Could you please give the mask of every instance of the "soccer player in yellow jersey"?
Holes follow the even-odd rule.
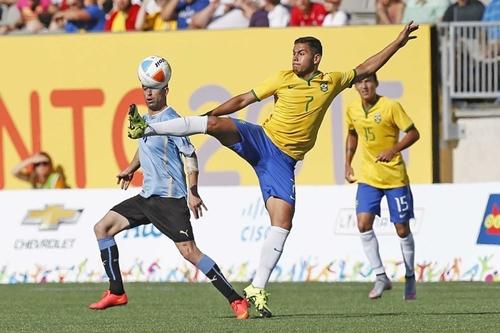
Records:
[[[405,112],[399,103],[382,96],[377,95],[376,90],[378,83],[377,76],[373,74],[355,83],[355,87],[362,99],[353,103],[347,109],[346,121],[348,126],[348,132],[346,142],[346,154],[345,177],[351,183],[357,180],[358,184],[356,199],[356,211],[359,230],[364,251],[376,276],[376,282],[369,294],[370,299],[380,298],[385,290],[391,289],[392,285],[386,274],[380,257],[377,239],[373,230],[373,223],[376,215],[380,215],[380,205],[382,197],[386,196],[390,214],[390,221],[394,224],[397,233],[400,238],[401,248],[406,270],[405,274],[406,280],[404,299],[411,300],[416,299],[416,290],[414,270],[414,241],[410,229],[409,220],[414,217],[413,206],[413,200],[405,165],[400,152],[404,149],[409,147],[419,139],[419,133],[412,121]],[[359,142],[360,147],[358,156],[360,168],[355,175],[351,164]],[[407,133],[399,140],[400,131]]]
[[[353,69],[343,72],[322,72],[318,69],[322,56],[322,46],[320,41],[313,37],[303,37],[295,40],[293,48],[292,69],[278,72],[248,92],[235,96],[203,116],[193,116],[152,124],[145,124],[134,114],[130,115],[129,137],[134,138],[153,135],[166,135],[183,136],[202,133],[211,135],[245,159],[254,169],[258,177],[264,201],[271,220],[271,227],[263,244],[260,261],[251,285],[244,289],[245,296],[255,307],[261,316],[268,317],[272,315],[268,305],[268,295],[264,288],[281,255],[287,237],[292,226],[295,203],[294,167],[297,161],[302,160],[304,156],[314,145],[320,125],[328,108],[335,96],[355,82],[377,71],[402,47],[411,39],[417,38],[411,34],[419,27],[411,22],[399,33],[398,37],[381,51]],[[221,116],[231,114],[247,106],[270,96],[274,96],[275,104],[273,112],[261,126]]]

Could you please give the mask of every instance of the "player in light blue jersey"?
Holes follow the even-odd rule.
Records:
[[[123,230],[151,223],[174,242],[183,257],[203,272],[212,283],[228,300],[237,319],[245,319],[249,318],[247,301],[240,296],[226,279],[217,265],[211,258],[201,252],[196,245],[190,220],[189,207],[195,218],[202,216],[202,207],[206,209],[197,191],[198,175],[197,160],[194,148],[187,137],[158,136],[139,139],[139,148],[129,166],[117,176],[122,189],[127,189],[136,170],[142,166],[144,179],[141,193],[114,206],[94,227],[104,267],[110,282],[110,287],[99,301],[90,305],[90,309],[101,310],[114,306],[127,304],[128,299],[125,293],[118,261],[118,250],[114,236]],[[180,116],[167,104],[168,80],[161,88],[151,88],[143,85],[144,98],[149,111],[143,118],[150,123],[165,121]],[[188,174],[189,192],[186,185],[186,177],[182,155],[185,159]],[[136,105],[131,105],[131,109],[135,109]]]

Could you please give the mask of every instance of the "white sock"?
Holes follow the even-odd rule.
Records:
[[[378,242],[375,234],[373,230],[370,230],[366,232],[360,233],[362,244],[364,251],[373,270],[376,275],[382,274],[386,273],[380,257],[379,250]]]
[[[410,231],[409,235],[404,238],[400,238],[400,244],[406,271],[406,276],[409,277],[413,275],[414,275],[414,258],[415,248],[413,236],[411,232]]]
[[[263,245],[261,255],[260,262],[251,285],[258,288],[265,288],[265,286],[268,281],[273,270],[281,256],[285,242],[290,231],[276,226],[271,226]]]
[[[149,124],[145,132],[144,136],[161,135],[182,136],[186,136],[194,134],[205,134],[207,131],[208,116],[190,116],[188,117],[181,117],[161,122]]]

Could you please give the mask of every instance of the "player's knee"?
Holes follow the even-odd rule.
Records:
[[[210,132],[215,132],[219,126],[219,118],[215,116],[208,116],[207,125],[207,132],[212,133]]]
[[[408,236],[410,233],[410,228],[404,225],[400,225],[400,226],[396,228],[396,231],[398,235],[400,238],[404,238]]]
[[[94,225],[94,232],[97,238],[100,239],[107,237],[107,229],[108,229],[103,221],[102,220],[100,221]]]
[[[362,233],[367,232],[373,229],[373,228],[372,224],[365,223],[360,221],[358,221],[358,231]]]

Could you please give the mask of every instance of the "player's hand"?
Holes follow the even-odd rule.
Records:
[[[357,180],[354,176],[354,172],[352,167],[350,165],[345,167],[345,178],[349,183],[353,183],[357,181]]]
[[[189,198],[189,202],[188,204],[191,211],[192,211],[195,218],[196,219],[203,216],[203,209],[208,210],[198,193],[197,186],[195,185],[190,188]]]
[[[394,151],[396,150],[390,149],[382,152],[377,155],[377,156],[376,162],[390,162],[396,154],[398,152]]]
[[[406,44],[409,40],[417,38],[417,36],[413,36],[411,35],[414,31],[418,30],[419,26],[412,21],[411,21],[407,24],[406,24],[404,28],[400,33],[397,38],[397,41],[399,45],[399,47],[402,47],[406,45]]]
[[[123,190],[127,190],[132,180],[134,174],[132,171],[132,173],[125,171],[123,171],[117,175],[117,182]]]

